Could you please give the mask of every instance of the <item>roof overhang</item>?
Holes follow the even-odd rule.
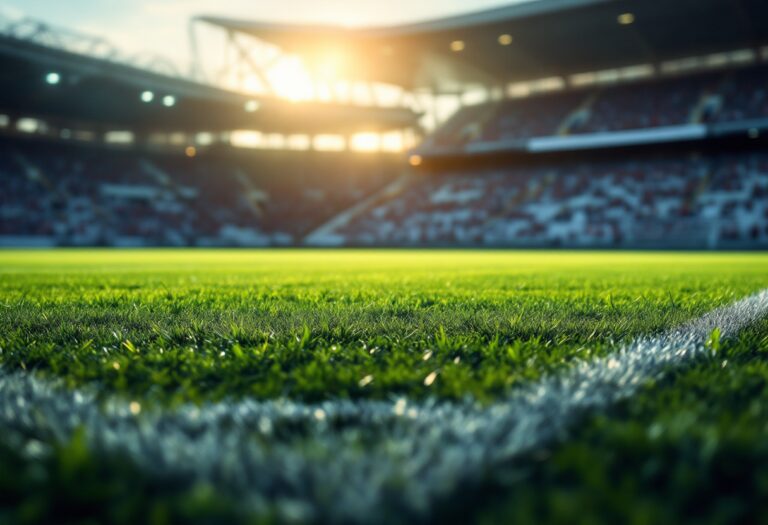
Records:
[[[153,131],[226,131],[236,129],[249,129],[279,133],[353,133],[357,131],[383,131],[417,126],[418,115],[406,108],[375,108],[323,103],[296,103],[271,97],[255,97],[110,61],[77,54],[5,36],[0,36],[0,112],[63,121],[71,120],[106,127],[124,126],[131,129]],[[62,81],[54,87],[45,83],[45,74],[50,71],[61,73]],[[142,102],[140,96],[143,91],[152,91],[155,99],[150,103]],[[255,98],[258,102],[258,111],[246,112],[246,104]],[[163,107],[162,98],[167,95],[174,96],[173,107]]]
[[[231,19],[211,16],[199,16],[196,21],[211,24],[229,32],[249,35],[305,57],[310,64],[322,60],[324,54],[342,52],[348,60],[348,78],[392,83],[411,89],[451,90],[453,85],[495,85],[593,71],[763,45],[768,43],[768,2],[760,0],[537,0],[469,14],[398,26],[350,28],[325,25],[295,25]],[[635,21],[629,25],[618,24],[618,15],[632,12]],[[459,39],[465,44],[461,52],[451,52],[450,44]],[[505,46],[500,45],[499,35],[512,35],[513,43]]]

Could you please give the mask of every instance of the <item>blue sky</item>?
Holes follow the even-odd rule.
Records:
[[[106,37],[128,53],[149,51],[161,54],[183,64],[187,59],[187,19],[196,14],[209,14],[275,21],[338,23],[349,25],[371,25],[390,24],[449,15],[512,3],[516,0],[0,0],[0,15],[14,17],[24,15],[40,19],[50,23]]]

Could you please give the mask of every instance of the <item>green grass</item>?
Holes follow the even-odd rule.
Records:
[[[134,251],[62,250],[58,251],[0,251],[0,364],[7,370],[23,370],[61,379],[71,387],[89,386],[105,397],[116,395],[160,407],[233,398],[317,400],[344,398],[473,398],[489,404],[509,393],[517,384],[612,350],[622,341],[663,330],[768,286],[768,254],[717,254],[413,251]],[[544,450],[501,473],[490,473],[486,492],[444,507],[468,513],[470,502],[477,502],[478,518],[495,522],[516,518],[521,522],[631,522],[678,521],[695,511],[694,498],[724,489],[720,468],[748,469],[751,461],[768,460],[764,406],[768,406],[766,343],[768,328],[764,323],[724,346],[721,359],[694,368],[585,423],[572,441]],[[84,516],[95,506],[102,521],[147,522],[236,520],[242,518],[224,498],[199,488],[177,492],[157,486],[119,459],[74,454],[78,443],[59,444],[43,462],[19,454],[18,445],[0,440],[0,471],[20,474],[0,476],[0,519],[43,521],[54,516]],[[750,489],[712,503],[712,512],[695,514],[714,523],[721,517],[745,517],[744,506],[768,495],[768,480],[753,469],[738,487]]]
[[[455,398],[470,396],[487,401],[506,393],[512,385],[568,363],[610,350],[615,342],[657,331],[768,285],[768,277],[763,269],[768,258],[756,255],[563,254],[485,252],[159,251],[58,251],[54,252],[0,252],[0,361],[9,369],[32,370],[65,378],[70,385],[96,384],[108,393],[117,392],[163,402],[215,400],[226,397],[289,398],[308,400],[342,397],[382,398],[393,394]],[[425,378],[436,370],[439,380],[425,387]]]
[[[593,415],[567,442],[542,448],[508,469],[505,482],[496,481],[481,503],[485,509],[477,519],[482,523],[518,522],[529,523],[628,523],[643,524],[680,523],[719,524],[768,522],[768,473],[763,467],[768,459],[768,319],[740,333],[737,339],[726,344],[716,357],[693,368],[669,377],[661,384],[649,385],[638,395],[605,413]]]

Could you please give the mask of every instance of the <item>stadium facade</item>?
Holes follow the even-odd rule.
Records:
[[[240,57],[239,69],[264,77],[242,42],[268,43],[314,64],[325,50],[341,50],[349,66],[340,73],[360,82],[394,85],[408,95],[397,106],[358,106],[341,97],[321,102],[289,102],[269,92],[256,96],[217,87],[196,66],[187,78],[160,62],[139,64],[120,61],[97,40],[77,47],[53,29],[27,21],[8,25],[0,36],[0,190],[0,245],[188,245],[221,246],[302,245],[755,249],[768,248],[768,3],[756,0],[679,0],[671,3],[633,0],[541,0],[467,15],[394,27],[355,29],[321,26],[295,26],[200,16],[191,21],[194,50],[206,45],[195,36],[202,25],[223,32]],[[394,132],[419,139],[408,152],[351,152],[355,134]],[[245,150],[230,145],[234,130],[254,130],[270,138],[272,150]],[[456,99],[460,109],[443,122],[420,100]],[[339,137],[336,151],[323,151],[321,137]]]

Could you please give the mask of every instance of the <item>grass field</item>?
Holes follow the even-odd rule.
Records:
[[[556,523],[757,522],[768,516],[768,472],[756,467],[768,459],[768,322],[763,320],[720,342],[713,333],[710,356],[671,370],[661,378],[642,385],[639,393],[603,410],[581,413],[567,433],[502,462],[476,461],[480,469],[429,470],[430,457],[449,464],[451,427],[431,438],[430,427],[469,424],[475,412],[489,418],[521,387],[607,355],[637,338],[658,334],[768,287],[768,254],[723,254],[407,251],[0,251],[0,364],[6,377],[30,377],[54,384],[62,399],[72,391],[97,407],[97,416],[57,426],[13,399],[0,430],[0,522],[107,521],[126,523],[309,521],[412,521]],[[235,470],[163,475],[136,461],[129,442],[114,450],[92,436],[99,413],[123,403],[139,428],[150,427],[157,414],[191,413],[192,408],[254,406],[261,416],[239,446],[257,446],[265,471],[249,474],[250,493],[231,491]],[[338,461],[370,461],[360,478],[334,487],[332,471],[326,480],[279,480],[269,472],[314,472],[312,465],[332,465],[331,447],[345,448]],[[382,423],[378,412],[407,402],[421,408],[411,416],[432,423]],[[216,432],[242,426],[234,408]],[[387,507],[385,512],[356,516],[354,508],[375,508],[374,499]],[[156,425],[141,434],[159,442],[170,438]],[[315,417],[311,424],[298,416],[303,406]],[[441,410],[461,410],[461,419],[441,415]]]

